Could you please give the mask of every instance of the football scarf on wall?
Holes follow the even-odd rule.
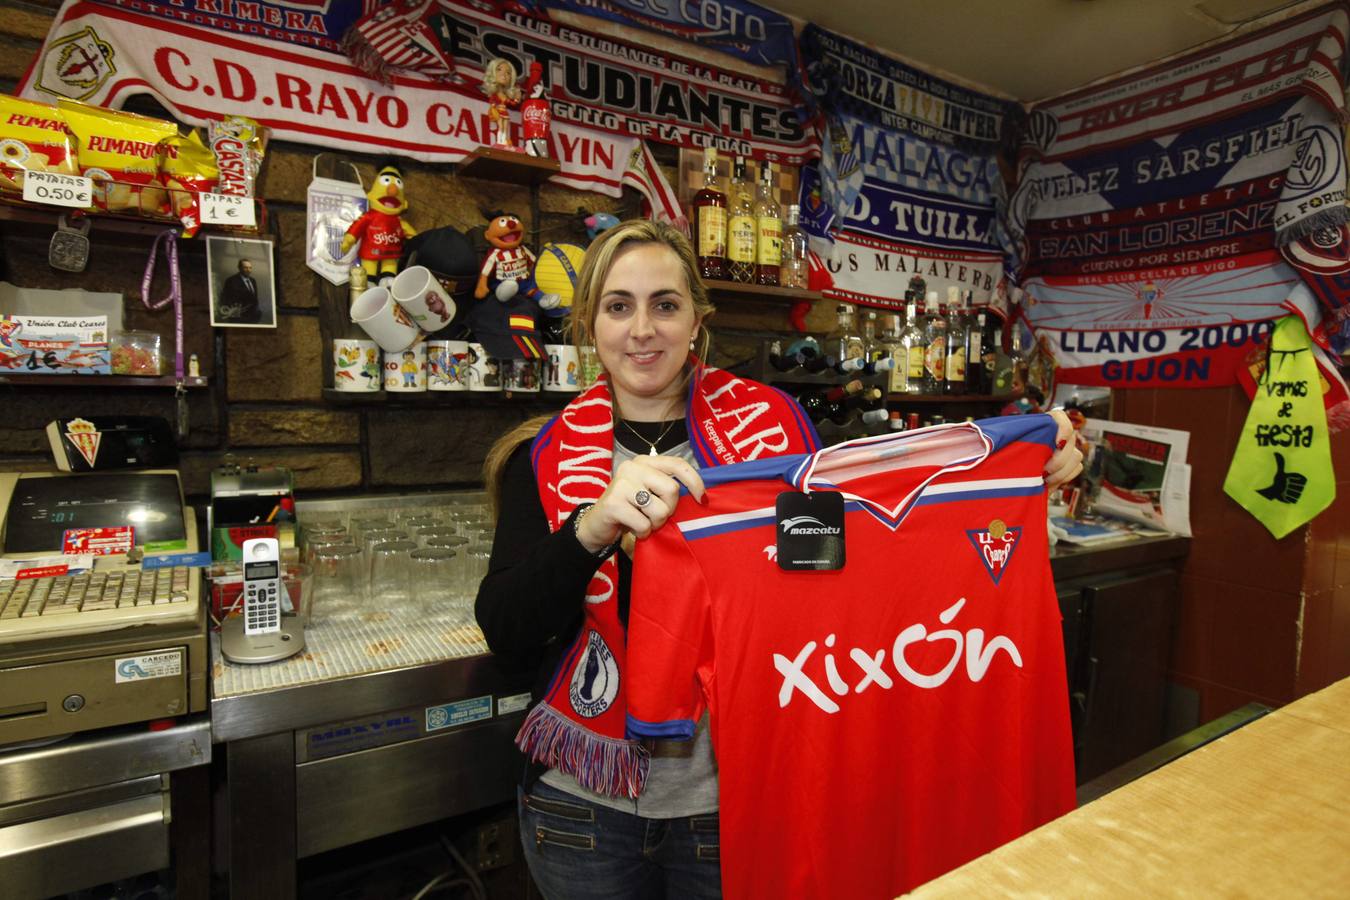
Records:
[[[108,4],[151,15],[222,31],[339,52],[344,34],[363,17],[380,7],[390,5],[382,0],[275,0],[271,2],[237,3],[232,0],[195,0],[191,4],[179,0],[108,0]]]
[[[1224,484],[1224,491],[1265,525],[1278,539],[1314,518],[1335,499],[1336,489],[1325,411],[1317,388],[1319,376],[1312,343],[1300,318],[1291,315],[1277,323],[1270,342],[1269,363],[1260,381]]]
[[[1325,311],[1323,326],[1330,349],[1338,355],[1350,352],[1350,226],[1343,225],[1338,227],[1320,229],[1282,247],[1281,251],[1284,257],[1299,273]]]
[[[721,51],[754,64],[765,66],[796,66],[796,43],[792,23],[781,14],[746,0],[685,0],[663,4],[630,0],[522,0],[522,5],[544,10],[556,9],[605,19],[646,29]]]
[[[1160,197],[1168,199],[1225,183],[1224,178],[1240,181],[1288,168],[1274,223],[1280,242],[1286,242],[1317,229],[1346,223],[1344,138],[1340,125],[1346,112],[1340,74],[1350,17],[1345,4],[1338,3],[1245,36],[1232,42],[1054,100],[1032,111],[1027,149],[1038,158],[1024,171],[1012,215],[1014,231],[1027,220],[1114,209]],[[1182,178],[1174,187],[1164,184]]]
[[[620,619],[616,592],[619,581],[617,561],[612,554],[601,564],[587,589],[583,624],[572,646],[566,651],[542,701],[531,710],[515,741],[534,760],[573,775],[583,787],[611,796],[637,797],[645,781],[649,760],[642,745],[624,738],[627,712],[624,626]],[[797,402],[773,388],[737,378],[721,370],[705,367],[691,355],[694,372],[690,385],[686,415],[690,444],[701,468],[816,450],[819,441]],[[543,429],[531,445],[531,457],[542,505],[552,532],[560,528],[579,505],[597,501],[609,484],[613,462],[613,401],[604,375]]]
[[[1232,384],[1248,348],[1269,330],[1271,320],[1282,316],[1282,303],[1295,291],[1306,291],[1295,272],[1273,250],[1183,265],[1101,274],[1032,277],[1023,286],[1028,296],[1023,309],[1041,345],[1058,363],[1056,378],[1063,383],[1116,387],[1199,387]]]
[[[936,290],[944,300],[949,286],[973,293],[973,301],[976,306],[990,304],[1002,283],[1003,264],[1000,254],[940,250],[896,243],[840,230],[832,242],[815,236],[808,237],[812,253],[810,286],[830,298],[903,311],[905,290],[912,276],[921,275],[930,291]]]

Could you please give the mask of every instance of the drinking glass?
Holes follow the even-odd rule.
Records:
[[[422,548],[410,552],[413,602],[425,615],[432,615],[445,610],[461,608],[456,582],[457,569],[456,562],[457,553],[453,550],[438,548]]]
[[[359,513],[353,513],[349,521],[349,530],[356,545],[361,547],[363,533],[367,530],[392,527],[392,522],[386,512],[378,512],[367,511]]]
[[[456,529],[450,525],[442,524],[432,526],[417,528],[411,539],[417,541],[421,546],[425,546],[427,540],[439,537],[449,537],[457,535]]]
[[[462,594],[470,605],[477,593],[480,582],[487,573],[491,550],[491,545],[483,543],[471,543],[464,550],[465,563],[461,567],[462,579]]]
[[[368,559],[372,558],[370,555],[373,548],[377,544],[395,541],[401,541],[407,539],[407,534],[403,529],[394,527],[386,527],[365,530],[362,535],[361,546],[366,553]]]
[[[375,543],[370,552],[370,596],[372,603],[387,607],[406,606],[411,599],[412,573],[410,553],[418,547],[413,541],[400,540]]]
[[[356,608],[364,598],[366,585],[364,559],[360,549],[350,544],[332,544],[318,547],[314,551],[312,564],[314,585],[313,589],[311,619],[320,619]]]
[[[347,544],[353,546],[350,536],[345,533],[338,534],[334,533],[312,534],[307,536],[302,550],[301,561],[313,565],[314,558],[318,551],[325,547]]]

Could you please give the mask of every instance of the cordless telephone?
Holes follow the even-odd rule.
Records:
[[[272,633],[280,631],[281,607],[280,595],[284,588],[280,577],[278,540],[271,538],[256,538],[245,541],[242,548],[244,596],[244,633],[249,636]]]

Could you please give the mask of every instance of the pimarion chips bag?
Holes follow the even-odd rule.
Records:
[[[214,154],[203,142],[195,130],[186,137],[172,136],[161,145],[160,180],[165,189],[165,199],[159,213],[177,218],[182,223],[184,237],[193,237],[201,225],[199,193],[215,191],[220,183],[220,174]]]
[[[154,214],[167,204],[167,194],[159,184],[158,175],[161,142],[178,135],[177,126],[172,122],[90,106],[62,99],[59,104],[76,139],[80,174],[90,177],[94,183],[94,208],[113,212]]]
[[[22,193],[24,173],[28,171],[46,171],[77,175],[78,167],[66,120],[61,111],[55,107],[23,100],[7,95],[0,95],[0,193]]]

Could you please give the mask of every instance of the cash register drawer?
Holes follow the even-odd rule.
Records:
[[[180,646],[141,652],[44,662],[37,665],[0,668],[0,745],[8,743],[188,713],[188,648]]]

